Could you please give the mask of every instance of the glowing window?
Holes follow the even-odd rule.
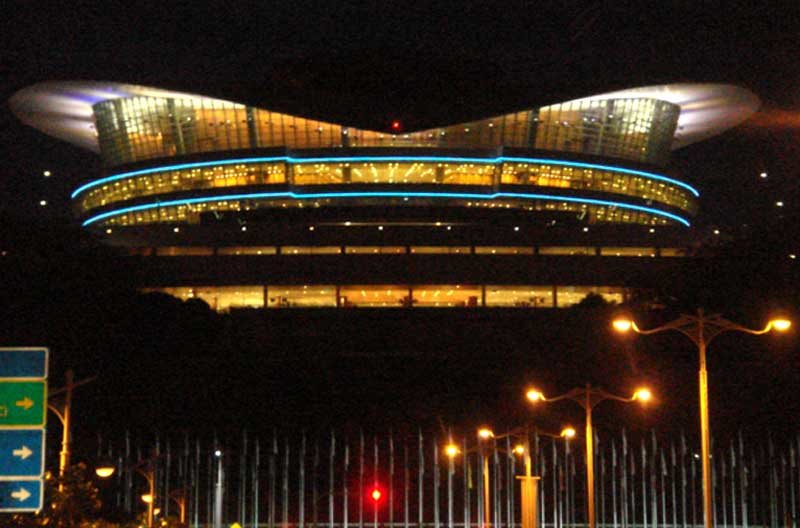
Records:
[[[409,251],[413,254],[470,254],[470,246],[412,246]]]
[[[340,308],[358,307],[400,308],[409,306],[409,287],[400,285],[357,285],[353,286],[342,286],[340,289]]]
[[[507,307],[530,308],[550,308],[554,307],[553,286],[530,286],[526,285],[512,286],[499,286],[487,285],[485,288],[486,307]]]
[[[269,308],[296,308],[319,307],[336,307],[336,287],[332,285],[303,285],[301,286],[294,285],[290,286],[267,286],[267,304]]]
[[[509,255],[533,255],[533,248],[529,247],[513,247],[475,246],[475,254],[486,254]]]
[[[545,247],[540,247],[538,251],[539,255],[546,255],[550,256],[555,255],[586,256],[593,256],[597,253],[594,247],[580,246],[549,246]]]
[[[620,287],[577,286],[559,286],[556,288],[557,294],[557,307],[561,308],[573,306],[582,303],[591,303],[593,298],[601,299],[607,303],[620,304],[624,301],[624,289]]]
[[[282,246],[280,249],[280,255],[312,255],[333,254],[337,254],[341,253],[341,247],[337,246]]]
[[[167,246],[156,248],[156,256],[206,256],[213,255],[213,248],[209,247],[183,246]]]
[[[345,248],[345,253],[350,254],[404,254],[407,249],[403,246],[349,246]]]
[[[276,254],[276,246],[231,246],[229,247],[222,247],[218,248],[218,255],[272,255]]]
[[[481,304],[481,288],[477,286],[453,285],[421,285],[412,287],[412,302],[414,307],[438,307],[442,308],[455,307],[479,307]]]
[[[648,247],[603,247],[599,249],[602,256],[640,257],[656,257],[656,248]]]

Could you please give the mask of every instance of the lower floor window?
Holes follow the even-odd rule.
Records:
[[[184,300],[201,299],[212,309],[222,313],[237,308],[463,308],[564,308],[584,303],[602,303],[619,304],[625,302],[630,294],[628,289],[615,286],[512,285],[474,285],[452,284],[413,285],[385,284],[381,285],[253,285],[231,286],[191,286],[148,288],[144,292],[161,292]]]

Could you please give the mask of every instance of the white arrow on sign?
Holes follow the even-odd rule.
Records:
[[[18,457],[22,460],[25,460],[33,454],[33,450],[24,445],[19,449],[12,450],[13,456]]]
[[[23,502],[28,499],[31,495],[31,493],[27,490],[26,489],[21,487],[19,491],[15,491],[11,493],[11,497],[20,501],[21,502]]]
[[[29,410],[34,404],[34,403],[30,398],[26,396],[23,400],[16,401],[15,404],[16,406],[24,408],[25,410]]]

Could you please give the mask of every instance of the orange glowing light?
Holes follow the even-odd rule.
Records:
[[[649,401],[652,397],[652,394],[650,390],[646,388],[637,389],[633,396],[634,400],[645,402]]]
[[[532,402],[544,401],[545,398],[542,392],[541,392],[536,389],[529,389],[526,393],[526,398]]]
[[[787,319],[774,319],[769,322],[769,325],[771,328],[781,332],[787,331],[791,326],[791,321]]]
[[[447,456],[451,458],[455,457],[456,456],[460,453],[460,450],[457,445],[451,443],[451,444],[446,445],[444,451]]]
[[[613,321],[612,325],[615,330],[619,332],[626,332],[630,331],[633,326],[633,322],[630,319],[620,318]]]

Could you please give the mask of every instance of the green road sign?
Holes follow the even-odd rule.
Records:
[[[46,401],[46,381],[28,381],[27,382],[0,380],[0,427],[19,426],[41,426],[45,425]]]

